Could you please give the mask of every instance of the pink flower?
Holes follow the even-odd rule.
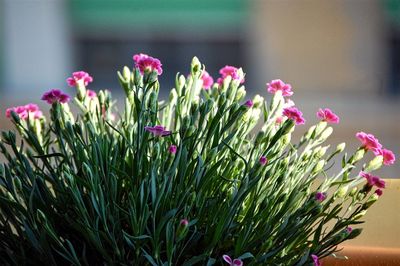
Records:
[[[133,59],[135,63],[135,67],[139,69],[142,75],[146,72],[149,72],[156,71],[158,75],[161,75],[163,71],[162,69],[162,65],[159,59],[148,56],[150,55],[140,53],[133,56]]]
[[[373,176],[372,174],[364,172],[361,171],[359,174],[360,176],[365,178],[367,182],[367,184],[371,187],[375,186],[379,188],[385,188],[385,184],[386,185],[384,180],[376,176]]]
[[[43,94],[41,100],[43,100],[50,104],[55,103],[53,102],[66,103],[70,100],[70,97],[66,94],[61,91],[62,90],[56,89],[52,89]]]
[[[210,76],[208,72],[204,70],[202,74],[201,78],[203,82],[203,87],[205,90],[209,90],[213,84],[214,82],[213,78]]]
[[[324,201],[325,200],[327,196],[326,193],[322,192],[317,192],[315,195],[315,199],[320,202]]]
[[[75,87],[80,80],[83,80],[83,83],[86,87],[89,83],[93,82],[93,78],[86,72],[82,71],[77,71],[79,72],[74,72],[72,73],[72,77],[67,78],[67,84],[71,87]]]
[[[20,118],[24,120],[28,119],[28,117],[32,117],[34,119],[38,119],[42,117],[44,115],[43,114],[39,109],[38,105],[31,103],[28,104],[23,106],[19,106],[8,108],[6,110],[6,117],[9,118],[11,117],[11,111],[14,111]]]
[[[252,108],[254,104],[252,100],[247,100],[244,105],[249,108]]]
[[[282,95],[285,96],[289,96],[293,95],[292,88],[290,84],[287,84],[282,81],[283,80],[277,79],[275,80],[273,80],[268,83],[267,84],[267,91],[270,93],[274,94],[278,91],[282,91]]]
[[[92,99],[96,97],[97,95],[95,91],[91,90],[88,89],[86,92],[87,93],[87,97],[90,99]]]
[[[358,132],[357,134],[356,132],[356,137],[361,141],[362,145],[362,147],[366,150],[371,150],[375,152],[376,152],[382,148],[382,146],[379,142],[379,141],[374,135],[365,133],[366,132]]]
[[[338,124],[340,120],[339,117],[328,108],[324,108],[326,109],[319,109],[319,111],[317,113],[317,117],[328,123],[333,123]]]
[[[313,261],[314,265],[315,266],[320,266],[322,265],[320,261],[319,260],[318,256],[314,254],[311,254],[311,257]]]
[[[283,113],[283,115],[292,120],[298,125],[303,124],[305,123],[305,119],[302,116],[302,112],[300,111],[295,107],[290,107],[288,108],[284,108]]]
[[[268,161],[268,160],[265,156],[261,156],[259,160],[259,163],[262,165],[266,165]]]
[[[164,126],[158,125],[157,125],[153,127],[149,126],[147,126],[146,125],[145,130],[151,133],[156,136],[166,136],[171,134],[171,131],[166,130]]]
[[[171,145],[168,149],[168,151],[172,154],[176,154],[177,150],[177,146],[175,145]]]
[[[238,70],[238,68],[231,66],[226,65],[226,66],[220,69],[219,72],[221,74],[221,78],[220,78],[217,80],[218,84],[222,84],[224,79],[229,76],[234,80],[239,80],[241,85],[245,80],[243,76],[239,75]]]
[[[378,151],[377,149],[375,155],[382,155],[383,157],[383,163],[386,165],[390,165],[394,164],[395,160],[395,156],[393,152],[391,150],[385,149],[379,149]]]
[[[383,194],[383,190],[379,189],[376,189],[374,193],[378,195],[378,196],[382,196]]]
[[[187,219],[182,219],[180,222],[180,226],[184,226],[184,227],[188,226],[189,223]]]
[[[236,259],[232,260],[230,256],[227,255],[223,255],[223,257],[224,261],[228,263],[231,266],[243,266],[243,264],[242,260],[238,259]]]
[[[352,227],[346,227],[346,229],[345,229],[348,234],[349,234],[353,231]]]
[[[384,180],[376,176],[374,176],[373,181],[374,179],[375,186],[379,188],[385,188],[386,186],[386,184]]]

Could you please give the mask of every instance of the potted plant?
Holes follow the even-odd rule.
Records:
[[[261,95],[246,99],[243,70],[228,65],[220,70],[221,77],[215,83],[196,57],[192,60],[189,76],[177,75],[175,85],[166,101],[160,101],[158,76],[163,73],[160,60],[144,54],[136,54],[132,70],[126,67],[117,76],[126,96],[123,113],[116,113],[111,94],[107,89],[97,92],[88,89],[93,79],[86,71],[75,72],[66,82],[77,90],[74,98],[59,89],[48,90],[41,98],[52,106],[46,118],[35,103],[7,109],[6,115],[13,121],[17,131],[2,132],[0,146],[6,162],[0,165],[0,260],[3,265],[34,265],[46,263],[53,265],[247,265],[320,265],[320,259],[335,252],[339,244],[361,234],[359,226],[366,211],[383,193],[385,182],[371,173],[383,165],[391,165],[395,159],[393,153],[383,147],[373,135],[362,132],[356,134],[362,145],[350,156],[343,154],[345,143],[332,148],[324,143],[332,132],[331,124],[339,123],[339,117],[329,109],[320,109],[317,114],[319,122],[311,127],[297,143],[292,143],[291,134],[296,127],[305,123],[302,114],[289,98],[293,93],[291,86],[278,79],[267,83],[267,91],[273,96],[268,104]],[[329,169],[335,159],[341,161],[341,170],[335,174]],[[375,158],[365,164],[361,162],[366,152],[375,154]],[[75,116],[70,110],[70,104],[79,108]]]

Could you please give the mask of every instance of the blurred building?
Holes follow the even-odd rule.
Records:
[[[250,94],[265,93],[265,83],[274,78],[280,78],[292,84],[295,90],[294,101],[304,112],[309,123],[316,122],[315,111],[320,107],[330,107],[342,117],[341,124],[336,127],[333,142],[346,141],[354,148],[358,144],[353,135],[360,130],[375,133],[384,145],[393,149],[396,154],[400,154],[399,96],[400,86],[400,0],[331,1],[309,0],[205,0],[199,1],[177,0],[157,0],[151,1],[129,0],[0,0],[0,77],[1,109],[5,109],[5,101],[19,103],[38,98],[47,89],[56,87],[66,88],[65,80],[73,70],[86,70],[94,76],[93,88],[108,88],[118,93],[118,84],[115,73],[125,65],[132,66],[132,55],[141,52],[150,54],[161,59],[165,70],[160,80],[166,91],[173,86],[176,72],[187,73],[191,57],[195,54],[207,66],[207,70],[216,78],[218,74],[218,69],[225,65],[242,66],[246,73],[246,85]],[[400,177],[400,168],[398,164],[382,171],[383,176]]]

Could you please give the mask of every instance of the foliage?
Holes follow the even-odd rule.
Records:
[[[69,109],[69,103],[46,97],[51,102],[50,119],[29,117],[24,119],[14,110],[9,112],[18,132],[2,132],[0,148],[7,162],[0,166],[0,260],[2,265],[70,264],[77,265],[210,265],[223,263],[223,255],[228,255],[248,265],[301,265],[313,263],[312,254],[322,258],[335,252],[339,243],[356,237],[362,230],[349,227],[361,223],[362,217],[378,196],[360,174],[350,174],[367,150],[362,146],[349,159],[343,154],[341,171],[335,175],[327,172],[336,157],[343,152],[344,144],[331,151],[323,144],[333,131],[326,121],[321,121],[310,128],[297,145],[290,142],[296,121],[281,116],[286,104],[281,92],[276,91],[268,105],[260,95],[243,105],[245,90],[241,83],[244,76],[240,68],[235,73],[239,76],[227,75],[209,89],[203,89],[204,66],[194,57],[189,76],[177,75],[175,88],[171,91],[168,102],[159,101],[159,71],[149,68],[142,69],[138,66],[130,70],[126,67],[117,75],[126,95],[124,110],[115,120],[113,113],[114,107],[110,92],[101,90],[95,97],[87,97],[86,82],[77,82],[77,94],[73,102],[80,110],[75,118]],[[365,174],[382,166],[382,155],[362,167]],[[164,125],[164,135],[150,129],[157,125]]]

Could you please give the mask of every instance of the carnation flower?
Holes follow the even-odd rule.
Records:
[[[157,72],[157,75],[161,75],[163,71],[162,69],[162,65],[159,59],[155,58],[152,57],[146,54],[137,54],[133,56],[133,59],[135,63],[135,67],[139,69],[142,75],[146,72],[150,72],[155,71]]]
[[[171,145],[168,149],[169,153],[174,154],[177,152],[177,146],[175,145]]]
[[[374,135],[365,133],[366,132],[358,132],[357,134],[356,132],[356,137],[361,141],[362,145],[362,147],[366,150],[371,150],[376,152],[376,151],[381,149],[382,147],[382,146],[379,142],[379,141]]]
[[[283,82],[283,81],[279,79],[274,79],[276,80],[273,80],[268,83],[267,84],[267,91],[270,93],[274,94],[278,91],[280,91],[282,92],[282,96],[289,96],[293,95],[292,88],[290,84],[287,84]]]
[[[377,151],[376,149],[375,155],[382,155],[383,157],[383,163],[386,165],[390,165],[394,164],[395,160],[395,156],[393,152],[391,150],[385,149],[378,149]]]
[[[244,105],[249,108],[252,108],[254,104],[252,100],[247,100]]]
[[[376,189],[374,193],[379,196],[382,196],[383,194],[383,190],[381,189]]]
[[[288,108],[284,108],[283,113],[283,115],[292,120],[298,125],[303,124],[305,123],[305,119],[302,116],[302,112],[300,111],[295,107],[290,107]]]
[[[152,127],[151,126],[147,126],[146,125],[145,130],[151,133],[156,136],[163,136],[170,135],[171,133],[171,131],[166,130],[164,126],[158,125]]]
[[[231,80],[239,80],[241,85],[245,80],[243,76],[238,73],[238,68],[232,66],[226,65],[225,67],[221,68],[219,72],[221,75],[221,77],[217,80],[218,84],[222,84],[224,79],[229,76],[233,79]]]
[[[328,108],[324,108],[326,109],[319,109],[319,111],[317,113],[317,117],[321,119],[323,120],[321,121],[326,121],[327,123],[331,123],[338,124],[340,120],[340,118]]]
[[[67,78],[67,83],[70,87],[74,87],[77,86],[78,82],[81,80],[86,87],[89,83],[93,82],[93,78],[86,72],[82,71],[77,71],[79,72],[74,72],[72,73],[72,77]]]
[[[268,161],[266,157],[265,156],[261,156],[259,160],[259,162],[261,165],[265,165]]]
[[[326,193],[322,192],[317,192],[315,195],[315,199],[320,202],[324,201],[325,200],[327,196]]]
[[[56,89],[52,89],[43,94],[42,98],[40,98],[50,104],[55,103],[53,102],[66,103],[70,100],[70,97],[66,94],[61,91],[62,90]]]
[[[213,84],[214,82],[213,78],[210,76],[208,72],[204,70],[202,74],[201,78],[203,82],[203,87],[205,90],[209,90]]]
[[[242,266],[243,264],[242,260],[238,259],[236,259],[232,260],[230,256],[227,255],[223,255],[223,257],[224,261],[228,263],[231,266]]]
[[[375,186],[379,188],[385,188],[386,183],[385,182],[385,181],[377,176],[373,176],[372,174],[364,172],[360,172],[359,174],[360,176],[365,178],[367,182],[367,184],[371,187]]]
[[[31,103],[28,104],[23,106],[19,106],[8,108],[6,110],[6,117],[9,118],[11,117],[11,111],[14,111],[20,118],[24,120],[28,119],[28,117],[32,117],[34,119],[38,119],[42,117],[43,115],[38,106],[38,105]]]

